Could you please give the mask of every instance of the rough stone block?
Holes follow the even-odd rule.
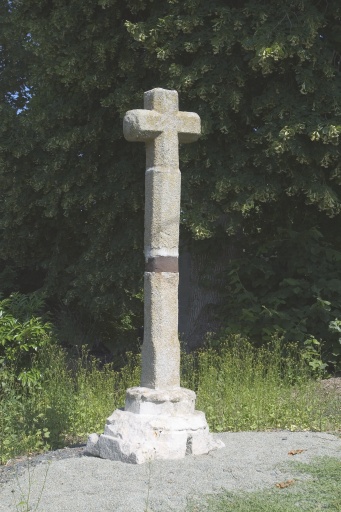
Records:
[[[195,402],[196,396],[194,391],[183,388],[157,390],[143,387],[136,387],[127,389],[126,393],[125,410],[137,414],[164,415],[184,415],[193,413],[195,409]]]
[[[127,392],[127,402],[130,410],[116,410],[107,420],[105,427],[104,434],[100,436],[95,435],[90,436],[86,449],[87,453],[109,459],[138,464],[155,459],[179,459],[189,455],[197,455],[207,453],[212,450],[223,446],[222,442],[214,440],[211,435],[203,412],[194,410],[195,392],[182,388],[158,391],[141,388],[130,388]],[[151,406],[151,414],[146,413]],[[159,405],[162,409],[153,410]]]
[[[144,282],[145,295],[144,318],[144,341],[142,347],[142,365],[141,386],[154,389],[164,389],[180,386],[180,347],[178,337],[178,274],[165,272],[160,273],[146,272]]]
[[[99,446],[98,444],[99,438],[98,434],[94,433],[93,433],[88,436],[88,437],[86,450],[94,456],[99,456]]]
[[[181,174],[179,170],[160,168],[152,168],[147,170],[145,177],[145,194],[149,199],[145,205],[145,221],[144,252],[146,261],[150,258],[158,256],[178,256],[179,235],[181,180]]]

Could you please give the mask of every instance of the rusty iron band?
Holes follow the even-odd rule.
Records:
[[[145,271],[148,272],[157,272],[155,273],[165,272],[178,273],[178,258],[171,256],[158,256],[153,258],[149,258],[146,264]]]

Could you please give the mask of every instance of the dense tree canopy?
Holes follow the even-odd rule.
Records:
[[[112,329],[126,330],[141,325],[141,280],[143,269],[143,213],[144,147],[123,141],[122,119],[126,110],[142,107],[143,92],[156,86],[179,90],[181,109],[199,112],[204,130],[199,143],[181,148],[182,194],[182,238],[193,253],[204,252],[212,262],[224,254],[224,248],[233,247],[234,259],[225,261],[218,279],[222,301],[213,313],[229,331],[243,331],[261,340],[276,330],[302,342],[312,337],[327,339],[329,356],[339,348],[337,319],[341,319],[341,239],[338,227],[341,209],[340,116],[341,6],[337,0],[272,0],[268,1],[144,0],[1,0],[0,23],[1,94],[0,161],[1,192],[0,215],[0,254],[4,287],[32,291],[42,287],[50,300],[59,301],[98,320]]]

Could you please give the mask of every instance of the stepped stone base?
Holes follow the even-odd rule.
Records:
[[[103,458],[130,463],[139,464],[155,459],[179,459],[191,454],[196,455],[205,454],[212,450],[225,446],[222,442],[214,439],[209,430],[204,413],[199,411],[195,411],[195,393],[189,389],[179,388],[167,390],[155,390],[147,388],[138,387],[127,389],[125,410],[118,409],[107,419],[103,435],[91,434],[88,439],[86,453]]]

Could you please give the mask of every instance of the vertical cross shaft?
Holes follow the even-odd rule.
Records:
[[[145,210],[145,230],[144,251],[146,263],[144,286],[144,339],[142,349],[142,367],[141,386],[154,389],[180,387],[180,350],[178,336],[178,259],[181,175],[179,168],[178,142],[187,143],[197,140],[200,134],[200,119],[198,114],[178,111],[178,95],[176,91],[157,88],[144,93],[144,110],[133,110],[126,113],[123,126],[125,138],[129,141],[140,141],[146,143]]]

